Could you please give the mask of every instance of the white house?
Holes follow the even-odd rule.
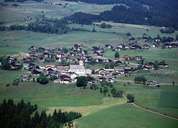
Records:
[[[85,69],[84,65],[81,63],[78,64],[80,65],[70,65],[69,67],[69,71],[68,72],[74,73],[78,75],[79,76],[84,76],[89,75],[93,72],[89,69]]]
[[[86,71],[84,66],[82,65],[70,65],[69,70],[69,72],[75,73],[80,76],[85,76],[86,75]]]

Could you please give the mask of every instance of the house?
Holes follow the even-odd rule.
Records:
[[[131,46],[130,44],[130,49],[134,50],[141,49],[143,48],[141,46],[136,44],[132,44]]]
[[[144,44],[143,47],[143,49],[149,49],[150,47],[150,45],[146,44]]]
[[[63,73],[68,72],[69,68],[69,66],[56,66],[56,71],[61,72],[59,73]]]
[[[91,74],[92,71],[89,69],[85,69],[84,65],[70,65],[69,67],[69,71],[68,72],[74,73],[78,75],[79,76],[85,76]]]
[[[54,83],[67,84],[71,83],[72,81],[71,76],[68,74],[61,74],[59,78],[59,79],[54,80]]]
[[[147,81],[146,84],[147,86],[154,87],[159,87],[160,86],[158,82],[156,81]]]
[[[112,49],[114,47],[110,44],[106,44],[105,47],[109,49]]]

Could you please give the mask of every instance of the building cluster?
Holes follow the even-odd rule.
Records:
[[[33,47],[35,46],[30,47],[28,53],[25,53],[22,58],[23,64],[23,65],[25,72],[21,77],[22,81],[30,81],[34,80],[41,74],[45,75],[56,83],[71,83],[76,82],[76,78],[79,76],[89,76],[93,77],[96,81],[101,81],[106,80],[112,82],[119,76],[121,75],[125,75],[132,71],[133,71],[138,68],[138,64],[127,64],[124,62],[129,61],[135,61],[137,62],[143,59],[141,56],[134,57],[124,56],[120,58],[114,59],[104,57],[105,48],[95,46],[90,50],[85,50],[80,44],[76,44],[71,48],[57,48],[53,49],[38,47]],[[86,68],[87,66],[85,65],[93,65],[96,64],[100,64],[107,65],[105,64],[113,65],[115,66],[110,66],[107,68],[98,68],[92,69]]]
[[[109,46],[111,45],[107,45],[103,47],[94,46],[89,50],[84,49],[80,44],[76,44],[71,48],[55,48],[53,49],[33,46],[29,48],[28,53],[24,53],[21,59],[23,66],[24,71],[21,77],[21,81],[36,81],[40,74],[42,74],[46,76],[55,83],[65,84],[72,83],[76,82],[77,77],[82,76],[88,76],[94,78],[94,83],[104,81],[112,82],[116,81],[118,77],[122,76],[126,76],[137,70],[151,70],[155,68],[155,62],[144,62],[144,58],[141,56],[130,56],[126,55],[118,58],[108,58],[104,57],[104,55],[106,48],[113,48]],[[103,65],[103,67],[91,69],[85,67],[91,67],[88,65],[93,65],[97,64]],[[164,67],[169,66],[163,62],[159,62],[158,65]]]

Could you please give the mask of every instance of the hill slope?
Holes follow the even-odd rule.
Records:
[[[78,13],[73,15],[72,18],[73,21],[79,21],[80,18],[84,18],[80,21],[85,24],[85,19],[88,23],[88,20],[94,21],[98,20],[102,20],[109,21],[125,23],[140,24],[153,25],[160,26],[164,26],[178,28],[178,7],[178,1],[176,0],[170,0],[172,1],[166,0],[163,1],[159,0],[111,0],[66,0],[69,1],[78,1],[90,3],[95,4],[117,4],[111,10],[100,13],[100,15],[93,15],[83,14],[79,15]]]

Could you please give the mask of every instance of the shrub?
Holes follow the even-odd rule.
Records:
[[[135,99],[134,95],[130,94],[127,94],[127,98],[128,102],[127,100],[128,103],[133,103]]]
[[[86,87],[88,83],[88,78],[84,76],[81,76],[77,78],[76,86],[79,87]]]
[[[134,83],[141,84],[145,84],[147,80],[144,76],[136,76],[134,80],[136,82]]]
[[[44,75],[41,74],[37,79],[37,82],[41,84],[48,84],[49,82],[48,78]]]

